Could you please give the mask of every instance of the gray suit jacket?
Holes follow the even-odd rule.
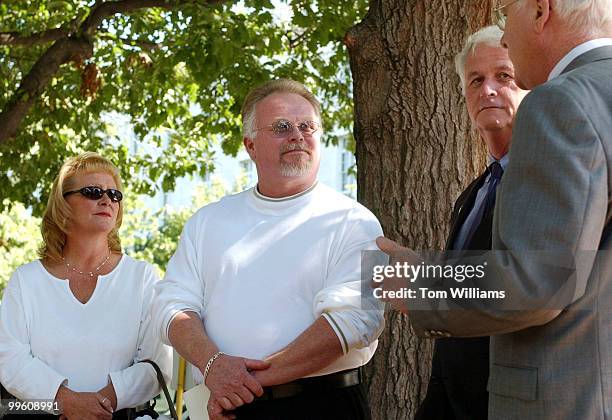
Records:
[[[485,300],[444,301],[446,307],[464,310],[411,311],[409,315],[417,333],[427,336],[468,336],[491,335],[491,351],[489,419],[547,420],[554,419],[612,419],[612,235],[607,232],[612,214],[612,47],[601,47],[581,55],[572,62],[562,75],[538,87],[526,96],[519,108],[515,122],[509,164],[498,191],[493,228],[493,250],[514,250],[504,255],[497,253],[484,254],[493,275],[486,280],[496,283],[496,289],[511,289],[522,305],[521,310],[506,311],[488,306]],[[528,250],[559,251],[558,264],[573,276],[555,275],[548,264],[529,257]],[[547,298],[569,284],[572,292],[560,307],[546,305]],[[575,258],[590,250],[601,250],[587,258],[578,267]]]

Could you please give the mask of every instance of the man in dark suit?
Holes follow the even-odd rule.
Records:
[[[485,195],[489,188],[495,188],[508,160],[507,154],[510,143],[515,112],[526,92],[517,87],[514,81],[514,70],[505,48],[501,47],[500,42],[503,33],[494,25],[480,30],[468,37],[462,50],[455,58],[455,67],[459,76],[471,122],[487,146],[488,154],[488,168],[467,187],[455,202],[451,218],[451,226],[446,245],[446,250],[491,250],[491,231],[493,216],[494,200],[488,205]],[[489,372],[489,337],[471,338],[441,338],[436,340],[432,365],[432,373],[426,397],[415,416],[416,420],[451,420],[455,419],[478,420],[487,418],[488,394],[486,388]]]

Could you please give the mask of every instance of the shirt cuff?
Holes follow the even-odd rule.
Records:
[[[17,394],[23,393],[25,397],[21,395],[15,395],[22,399],[35,399],[54,400],[61,385],[68,385],[68,379],[60,374],[37,358],[35,358],[21,374],[25,378],[36,378],[28,384],[24,384],[24,389],[17,389]]]
[[[184,312],[194,312],[199,315],[199,311],[193,308],[187,307],[175,307],[168,310],[166,315],[163,319],[162,324],[162,342],[167,345],[172,346],[169,337],[169,329],[172,322],[177,315]]]
[[[121,372],[120,371],[114,372],[109,373],[109,378],[115,392],[117,401],[117,405],[115,409],[116,411],[126,407],[124,406],[125,402],[125,396],[128,390],[127,390],[124,382],[121,378]]]
[[[323,313],[322,315],[327,321],[331,327],[338,337],[342,348],[344,356],[347,354],[350,348],[349,347],[348,341],[336,319],[329,313]]]

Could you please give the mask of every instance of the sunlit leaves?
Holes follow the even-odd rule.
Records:
[[[40,226],[40,219],[30,215],[23,205],[19,204],[15,204],[0,213],[0,300],[2,295],[2,291],[14,269],[20,265],[36,258],[37,250],[41,243]]]
[[[95,35],[94,55],[88,62],[64,64],[21,126],[18,136],[0,149],[0,195],[32,206],[39,215],[54,175],[65,158],[84,150],[96,150],[117,162],[128,184],[137,192],[153,193],[160,184],[165,190],[173,188],[176,178],[189,174],[203,174],[212,166],[210,142],[221,141],[224,152],[234,154],[241,145],[240,106],[248,90],[257,83],[277,77],[287,77],[303,81],[322,99],[326,131],[334,127],[350,129],[352,117],[351,80],[342,39],[346,31],[361,19],[366,7],[366,0],[272,2],[268,0],[247,0],[211,6],[195,2],[169,10],[143,9],[128,15],[119,14],[105,20]],[[15,31],[26,35],[79,22],[88,14],[93,1],[10,1],[0,2],[0,31]],[[30,47],[0,47],[0,108],[4,107],[23,77],[46,48],[49,44]],[[95,94],[82,95],[83,68],[94,65],[101,83]],[[128,118],[118,126],[116,115],[124,115]]]

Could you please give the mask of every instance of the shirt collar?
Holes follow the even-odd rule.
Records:
[[[313,190],[318,185],[318,180],[315,181],[310,187],[305,190],[293,195],[284,197],[276,198],[266,196],[259,192],[258,185],[253,188],[253,192],[256,197],[262,200],[273,202],[277,202],[288,201],[302,196],[307,194]]]
[[[501,159],[497,159],[489,153],[488,152],[487,159],[487,166],[490,166],[493,162],[498,161],[501,165],[503,170],[505,171],[507,165],[509,160],[509,155],[507,152]]]
[[[549,75],[548,80],[549,81],[560,75],[563,71],[574,59],[583,54],[591,50],[599,47],[612,45],[612,38],[598,38],[586,42],[579,45],[574,48],[563,57],[554,67]]]

